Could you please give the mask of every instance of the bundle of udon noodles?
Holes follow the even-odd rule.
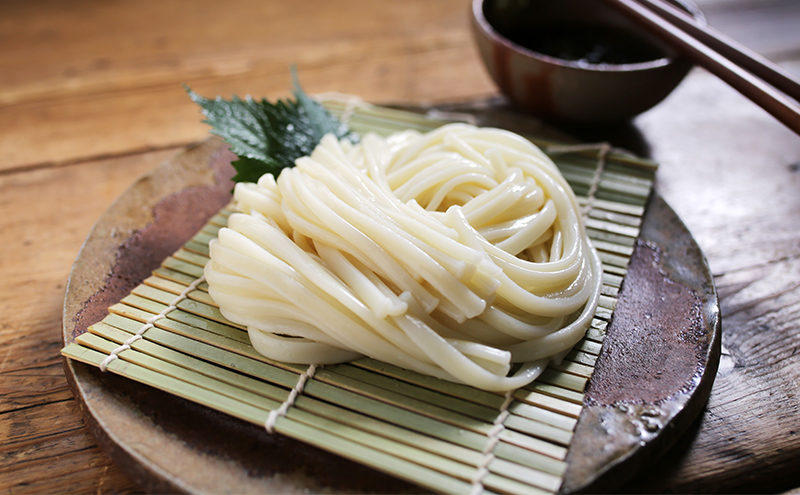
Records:
[[[602,266],[584,231],[578,204],[573,192],[551,160],[527,139],[503,130],[452,123],[426,134],[408,130],[386,138],[368,133],[358,145],[326,136],[309,157],[300,158],[276,178],[267,173],[256,183],[237,183],[234,194],[236,210],[210,247],[210,261],[204,269],[210,293],[226,318],[247,327],[254,348],[266,357],[287,363],[332,364],[366,356],[411,370],[492,391],[511,390],[535,380],[550,360],[559,360],[583,337],[598,304]]]

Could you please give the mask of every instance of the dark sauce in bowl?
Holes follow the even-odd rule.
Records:
[[[536,25],[501,33],[511,41],[523,47],[541,54],[568,61],[590,64],[633,64],[656,60],[665,57],[665,53],[656,46],[623,30],[605,26],[564,22],[559,23]]]

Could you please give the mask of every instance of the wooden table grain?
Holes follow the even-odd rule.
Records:
[[[5,493],[131,493],[140,490],[97,447],[66,384],[60,354],[61,308],[68,271],[87,233],[102,211],[135,179],[181,149],[208,136],[197,109],[185,95],[183,84],[205,95],[249,94],[271,98],[288,95],[290,66],[295,65],[307,92],[346,92],[376,103],[446,103],[496,97],[497,91],[481,65],[469,33],[466,0],[356,1],[174,0],[119,2],[6,0],[0,6],[0,284],[0,489]],[[567,129],[585,140],[605,140],[651,156],[661,163],[656,188],[690,228],[707,256],[721,296],[724,356],[705,412],[667,455],[625,487],[629,492],[775,492],[800,490],[800,351],[800,138],[708,73],[696,68],[668,99],[627,126]],[[800,74],[800,4],[794,0],[701,0],[712,25]]]

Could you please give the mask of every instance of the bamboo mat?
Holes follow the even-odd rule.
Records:
[[[61,351],[66,357],[113,372],[364,464],[435,491],[445,493],[556,493],[561,485],[573,432],[582,408],[583,390],[593,371],[633,249],[657,167],[651,162],[611,150],[607,145],[570,145],[530,138],[552,157],[578,196],[585,215],[587,230],[604,263],[602,298],[587,335],[559,365],[551,365],[536,382],[504,395],[491,393],[421,375],[369,359],[319,368],[279,363],[264,358],[252,348],[245,329],[224,319],[208,294],[202,275],[208,256],[208,243],[225,224],[232,210],[224,209],[127,296],[109,308],[108,315]],[[429,130],[444,123],[402,111],[333,101],[325,103],[331,111],[347,120],[353,131],[385,134],[404,129]]]

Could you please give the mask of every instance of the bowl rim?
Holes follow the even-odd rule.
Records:
[[[544,54],[515,43],[497,31],[485,16],[483,7],[486,2],[495,0],[472,0],[472,6],[471,11],[473,19],[479,29],[489,36],[493,42],[503,45],[508,49],[518,52],[524,55],[544,62],[563,67],[594,72],[632,72],[650,70],[668,66],[685,58],[681,53],[648,61],[624,64],[601,63],[597,65],[593,63],[567,60]],[[700,9],[693,3],[687,0],[673,0],[678,3],[701,24],[706,24],[706,18]]]

